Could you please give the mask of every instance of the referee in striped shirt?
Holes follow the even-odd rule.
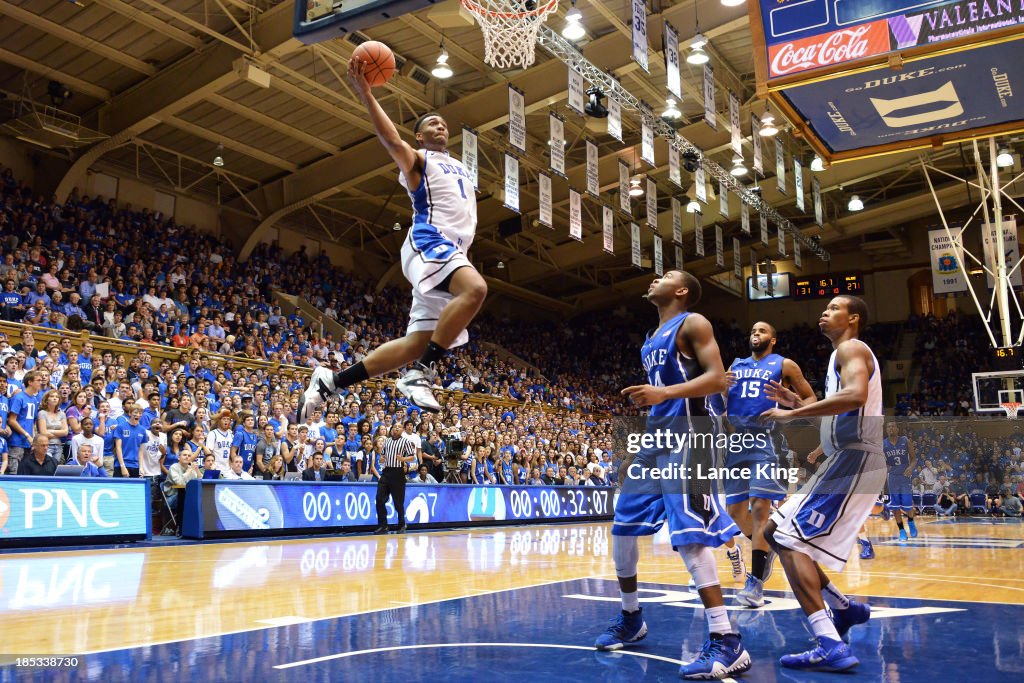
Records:
[[[404,505],[407,476],[406,463],[416,461],[416,445],[411,441],[402,437],[402,425],[396,421],[392,426],[388,438],[384,441],[382,452],[383,471],[378,484],[376,503],[378,522],[377,534],[387,533],[388,529],[386,502],[391,496],[398,516],[398,533],[406,532],[406,526]]]

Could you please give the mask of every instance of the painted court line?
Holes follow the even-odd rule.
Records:
[[[257,623],[261,623],[273,627],[279,627],[311,622],[313,619],[307,617],[293,616],[283,616],[274,618],[257,620]]]
[[[169,644],[186,642],[256,631],[276,627],[269,625],[196,635],[192,637],[168,639],[86,651],[77,654],[82,656]],[[435,604],[451,600],[457,600],[499,593],[540,587],[593,578],[588,576],[572,579],[548,581],[488,591],[476,594],[455,595],[437,599],[413,603],[415,606]],[[313,618],[309,618],[308,622],[322,621],[363,615],[398,609],[392,606],[336,614]]]

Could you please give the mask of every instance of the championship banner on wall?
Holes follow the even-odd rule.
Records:
[[[570,187],[569,191],[570,207],[570,225],[569,234],[571,238],[582,241],[582,206],[580,193],[575,189]]]
[[[698,257],[705,257],[705,250],[702,221],[702,214],[699,212],[694,213],[695,252]]]
[[[740,121],[740,105],[739,100],[735,93],[729,91],[729,108],[730,122],[731,144],[732,149],[735,154],[741,156],[743,155],[742,146],[742,137]]]
[[[602,223],[603,235],[603,250],[610,255],[614,255],[614,211],[609,205],[604,205],[602,208],[603,219]]]
[[[663,242],[660,235],[656,235],[653,237],[654,269],[656,275],[661,276],[664,274],[663,259]]]
[[[682,224],[682,210],[681,205],[678,199],[672,196],[671,200],[672,222],[672,232],[673,242],[677,244],[682,244],[683,237]]]
[[[694,173],[695,193],[697,199],[703,204],[707,204],[706,172],[702,164],[697,167]]]
[[[709,63],[705,63],[703,69],[703,88],[704,110],[704,120],[712,129],[717,130],[715,95],[715,88],[713,70]]]
[[[679,41],[678,34],[672,25],[666,21],[664,27],[663,39],[664,41],[665,63],[667,78],[667,90],[681,100],[682,96],[680,73],[679,50]]]
[[[646,179],[646,223],[653,230],[657,231],[658,227],[657,222],[657,186],[655,181],[649,175]]]
[[[793,246],[793,256],[794,264],[797,269],[802,269],[801,243],[800,243],[799,239],[794,239]]]
[[[550,168],[561,177],[565,178],[565,164],[564,123],[561,117],[552,111],[549,115],[549,135],[550,157]]]
[[[751,118],[752,134],[753,158],[753,169],[757,174],[764,175],[763,164],[762,138],[759,134],[760,124],[760,118],[753,113]]]
[[[741,200],[741,231],[748,236],[751,235],[750,212],[749,206]]]
[[[619,173],[619,207],[622,212],[631,216],[631,205],[629,193],[629,165],[625,162],[619,159],[618,163]]]
[[[474,189],[479,190],[478,175],[478,136],[475,130],[464,126],[462,129],[462,163],[471,177]]]
[[[584,82],[583,76],[570,66],[568,70],[568,107],[576,113],[582,116],[584,112],[585,103]]]
[[[786,234],[784,231],[780,231],[777,236],[778,240],[778,253],[780,257],[787,257],[786,240]]]
[[[675,245],[674,249],[675,251],[675,258],[676,270],[682,271],[685,269],[684,252],[683,247],[679,245]]]
[[[621,107],[620,103],[614,98],[607,98],[607,108],[609,113],[607,119],[607,134],[622,143]]]
[[[595,198],[599,197],[600,189],[598,163],[598,145],[592,141],[586,140],[586,191]]]
[[[815,221],[819,227],[824,227],[823,214],[823,208],[820,181],[817,177],[812,177],[812,199],[815,217]]]
[[[508,124],[510,144],[521,153],[526,153],[526,132],[525,99],[524,92],[509,84],[508,89],[509,111],[509,120]]]
[[[504,204],[505,207],[519,214],[519,161],[512,153],[505,152]]]
[[[951,228],[948,234],[945,229],[932,230],[928,231],[928,235],[934,294],[943,294],[968,291],[967,275],[963,258],[962,245],[955,243],[949,236],[960,238],[961,228]]]
[[[803,179],[803,168],[799,159],[794,156],[793,163],[794,169],[795,196],[797,209],[803,212],[805,209],[805,203]]]
[[[732,238],[733,252],[733,257],[734,275],[738,280],[742,281],[743,273],[743,268],[741,248],[741,244],[739,239],[735,237]]]
[[[725,268],[724,247],[723,233],[721,225],[715,224],[715,231],[716,253],[716,264],[721,268]]]
[[[630,222],[631,246],[631,264],[635,267],[642,268],[642,259],[640,243],[640,228],[638,224],[634,222]]]
[[[543,225],[549,228],[553,228],[552,213],[552,182],[551,177],[543,173],[538,173],[539,197],[539,222]]]
[[[759,217],[760,219],[760,239],[763,246],[769,246],[769,223],[767,217],[764,213],[760,213]]]
[[[751,282],[751,286],[754,291],[759,291],[758,262],[758,256],[756,251],[752,247],[750,251]]]
[[[1002,223],[1004,259],[1007,273],[1016,265],[1020,257],[1019,252],[1016,222],[1015,216],[1004,216]],[[987,268],[992,272],[996,272],[998,235],[994,224],[988,223],[982,223],[983,249]],[[1010,286],[1015,287],[1021,287],[1024,283],[1022,276],[1021,269],[1017,268],[1010,278]],[[994,287],[994,277],[986,272],[987,285],[990,289]]]
[[[668,150],[669,154],[669,180],[677,186],[681,188],[681,174],[679,154],[678,150],[674,147],[670,145]]]
[[[652,166],[656,166],[655,160],[654,143],[654,135],[653,128],[647,118],[643,116],[642,121],[641,152],[641,159]]]
[[[729,217],[729,208],[728,187],[724,181],[719,181],[719,209],[721,216],[728,219]]]
[[[783,195],[787,194],[786,187],[785,151],[781,136],[775,136],[775,143],[776,167],[776,182],[778,191]]]

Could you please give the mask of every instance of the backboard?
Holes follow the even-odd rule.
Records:
[[[313,44],[334,38],[378,24],[401,15],[431,6],[441,0],[295,0],[293,36],[306,44]]]
[[[981,414],[989,414],[1004,413],[1004,404],[1015,403],[1024,405],[1024,370],[1012,370],[980,373],[972,373],[972,386],[975,411]]]

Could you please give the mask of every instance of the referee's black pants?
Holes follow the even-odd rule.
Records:
[[[376,506],[378,521],[378,527],[387,527],[388,523],[386,507],[387,500],[391,496],[398,518],[399,526],[405,526],[405,517],[404,506],[406,482],[406,472],[404,468],[396,467],[385,467],[378,483],[376,502]]]

